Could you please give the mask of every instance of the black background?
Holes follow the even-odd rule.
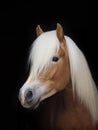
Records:
[[[37,24],[40,24],[44,31],[47,31],[56,29],[56,23],[58,22],[63,26],[65,35],[67,35],[71,37],[81,49],[84,53],[86,57],[90,67],[93,76],[97,85],[98,85],[97,76],[98,76],[97,71],[98,73],[97,53],[98,55],[97,48],[97,43],[93,40],[94,38],[95,37],[91,34],[95,32],[91,32],[92,24],[90,24],[89,14],[90,16],[89,9],[89,5],[88,1],[83,2],[79,1],[65,1],[64,3],[61,1],[55,1],[53,5],[53,1],[39,2],[40,1],[32,2],[20,2],[16,1],[18,2],[5,2],[0,5],[2,9],[0,11],[0,66],[1,64],[0,73],[1,77],[0,94],[0,118],[2,121],[0,128],[2,130],[7,129],[26,130],[30,130],[32,129],[32,125],[30,124],[34,123],[32,119],[36,118],[36,114],[33,115],[29,112],[21,107],[18,100],[18,93],[19,89],[23,84],[28,76],[27,61],[29,53],[29,49],[33,41],[36,37],[35,30]]]

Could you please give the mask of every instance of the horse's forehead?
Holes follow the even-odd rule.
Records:
[[[59,41],[58,40],[58,39],[56,35],[56,31],[48,31],[50,32],[46,32],[42,33],[38,38],[37,36],[36,42],[43,44],[46,42],[49,43],[51,42],[52,44]]]
[[[51,51],[51,53],[56,52],[57,52],[57,51],[59,48],[60,44],[58,39],[56,35],[56,32],[54,31],[48,31],[50,32],[46,32],[42,34],[38,37],[36,39],[33,44],[33,50],[31,51],[35,51],[33,52],[38,54],[39,52],[39,54],[42,53],[40,54],[47,53],[49,52],[47,51]]]

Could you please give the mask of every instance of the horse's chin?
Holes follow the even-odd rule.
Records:
[[[22,104],[22,106],[26,109],[30,109],[34,110],[37,109],[40,103],[40,100],[38,100],[35,104],[33,101],[28,104],[26,103]]]

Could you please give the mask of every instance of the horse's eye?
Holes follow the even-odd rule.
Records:
[[[60,59],[58,57],[53,57],[52,61],[56,62]]]

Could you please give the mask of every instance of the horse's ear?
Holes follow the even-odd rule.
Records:
[[[38,37],[40,35],[44,32],[43,31],[40,26],[41,25],[37,25],[36,29],[36,33]]]
[[[64,39],[64,34],[62,26],[58,23],[57,22],[57,26],[56,30],[57,36],[60,42],[62,42]]]

